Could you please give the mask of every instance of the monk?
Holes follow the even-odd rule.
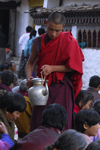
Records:
[[[32,117],[31,122],[31,126],[30,131],[37,128],[41,123],[40,121],[42,116],[42,112],[48,104],[58,103],[63,106],[64,106],[67,112],[68,118],[67,124],[65,128],[65,129],[69,129],[74,128],[74,114],[73,116],[75,99],[81,89],[82,85],[82,77],[83,71],[82,66],[82,62],[84,58],[83,54],[77,42],[73,37],[71,33],[72,32],[62,32],[63,27],[65,23],[65,18],[63,14],[59,12],[54,12],[49,15],[48,19],[47,28],[47,33],[45,33],[38,37],[33,40],[33,42],[31,54],[26,66],[26,70],[27,78],[29,79],[27,84],[28,88],[30,85],[30,81],[33,69],[33,65],[37,57],[38,57],[37,66],[37,76],[41,78],[41,73],[40,73],[42,70],[42,74],[48,79],[49,92],[49,96],[48,101],[46,106],[35,106],[33,109]]]

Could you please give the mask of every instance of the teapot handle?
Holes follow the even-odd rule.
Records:
[[[41,70],[40,74],[41,73],[42,85],[44,84],[46,77],[45,75],[43,79],[43,74]],[[44,81],[43,82],[43,80],[44,80]]]

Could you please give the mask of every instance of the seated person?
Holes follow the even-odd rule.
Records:
[[[81,110],[76,114],[75,119],[75,127],[78,132],[81,132],[85,139],[87,143],[87,147],[92,141],[90,137],[91,136],[96,136],[99,128],[100,117],[98,113],[96,111],[88,109],[84,109],[82,110]]]
[[[99,116],[100,114],[100,99],[98,100],[96,100],[93,104],[93,108],[92,106],[93,110],[97,111],[95,112],[98,112]],[[98,139],[100,139],[100,122],[99,124],[99,128],[96,136],[89,137],[94,141]]]
[[[96,75],[95,75],[91,77],[89,81],[89,86],[87,90],[88,91],[92,93],[94,97],[94,101],[100,99],[100,94],[98,92],[100,89],[100,77]]]
[[[14,79],[14,75],[12,71],[8,70],[4,72],[3,73],[1,78],[0,89],[4,89],[8,91],[12,91]]]
[[[16,64],[14,62],[10,62],[8,65],[9,69],[10,70],[15,73],[16,69]]]
[[[11,149],[12,150],[36,150],[34,149],[38,150],[42,150],[46,147],[54,142],[63,131],[65,126],[67,122],[67,116],[66,111],[64,107],[58,104],[51,104],[47,106],[44,110],[42,114],[42,118],[41,123],[42,121],[42,126],[39,127],[31,132],[23,138],[16,143]]]
[[[75,130],[70,129],[65,131],[58,137],[58,139],[54,142],[55,143],[51,145],[44,149],[47,150],[55,150],[53,149],[60,150],[81,150],[85,149],[86,143],[85,139],[84,138],[81,133],[80,133]]]
[[[4,72],[8,70],[9,68],[7,64],[1,64],[0,69],[0,70]]]
[[[27,105],[27,106],[24,112],[20,113],[20,117],[15,120],[15,124],[17,125],[18,131],[18,137],[21,138],[22,138],[28,134],[30,129],[31,118],[32,114],[32,110],[33,106],[31,105],[28,95],[28,91],[27,93],[28,89],[26,85],[26,81],[27,82],[25,78],[24,80],[22,80],[19,86],[19,90],[16,92],[18,92],[23,95],[26,101]]]
[[[75,100],[75,107],[74,112],[75,114],[78,113],[79,110],[84,109],[90,109],[93,103],[94,99],[93,95],[89,92],[86,90],[81,90]]]
[[[95,142],[90,143],[86,149],[87,150],[100,150],[100,140],[96,140]]]
[[[13,141],[14,143],[14,121],[20,116],[20,112],[23,112],[26,108],[26,102],[24,97],[19,93],[15,93],[9,92],[3,89],[1,89],[0,92],[0,121],[2,121],[5,125],[8,131],[9,135]]]
[[[0,140],[0,150],[9,150],[14,144],[11,138],[9,137],[8,132],[6,128],[6,127],[3,122],[0,122],[0,131],[2,134],[2,136]]]
[[[10,44],[7,44],[6,47],[5,51],[6,49],[6,63],[8,63],[12,60],[11,59],[13,53],[11,49],[10,48]]]

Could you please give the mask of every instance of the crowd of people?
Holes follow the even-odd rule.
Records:
[[[38,32],[39,36],[36,38],[36,30],[30,26],[26,27],[26,33],[21,36],[19,40],[19,44],[22,45],[22,52],[18,74],[16,74],[16,65],[13,61],[12,63],[10,58],[13,54],[10,49],[10,45],[3,46],[0,50],[5,50],[6,54],[6,60],[0,66],[0,149],[3,150],[70,150],[100,150],[100,96],[99,92],[100,88],[100,77],[96,75],[92,76],[89,81],[89,87],[83,91],[82,86],[82,73],[83,75],[82,63],[84,60],[84,56],[81,50],[77,41],[72,36],[71,32],[63,32],[62,30],[65,23],[65,18],[63,14],[59,12],[54,12],[49,15],[48,19],[47,28],[47,33],[43,28],[39,28]],[[41,79],[41,72],[43,77],[48,80],[49,96],[46,106],[33,106],[31,105],[28,93],[28,89],[33,86],[32,82],[32,78],[37,76]],[[18,85],[18,78],[23,79]],[[16,135],[18,136],[16,139]],[[1,26],[0,29],[1,32]]]

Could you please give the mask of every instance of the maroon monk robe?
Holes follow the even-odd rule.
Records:
[[[69,129],[75,127],[73,126],[74,122],[74,114],[73,116],[74,108],[74,95],[76,97],[80,90],[82,85],[82,72],[83,74],[82,67],[82,62],[84,59],[84,57],[80,48],[78,45],[77,41],[74,39],[70,33],[71,32],[61,32],[61,34],[54,40],[49,41],[45,47],[45,34],[41,36],[41,53],[38,54],[38,59],[37,66],[38,64],[37,75],[40,77],[41,66],[46,64],[49,65],[66,65],[66,67],[68,67],[74,70],[74,72],[70,73],[68,73],[54,72],[47,76],[47,78],[49,81],[48,86],[49,84],[49,98],[46,106],[34,106],[32,116],[31,123],[31,127],[30,129],[31,131],[36,128],[41,124],[42,113],[45,108],[48,105],[54,103],[58,103],[65,107],[65,108],[67,112],[68,119],[67,124],[65,129]],[[73,89],[73,87],[74,88],[74,92]]]
[[[55,142],[53,141],[56,141],[59,135],[54,129],[49,128],[41,126],[42,127],[40,127],[37,129],[31,132],[22,139],[17,142],[11,149],[12,150],[44,150],[44,148],[53,143]]]

